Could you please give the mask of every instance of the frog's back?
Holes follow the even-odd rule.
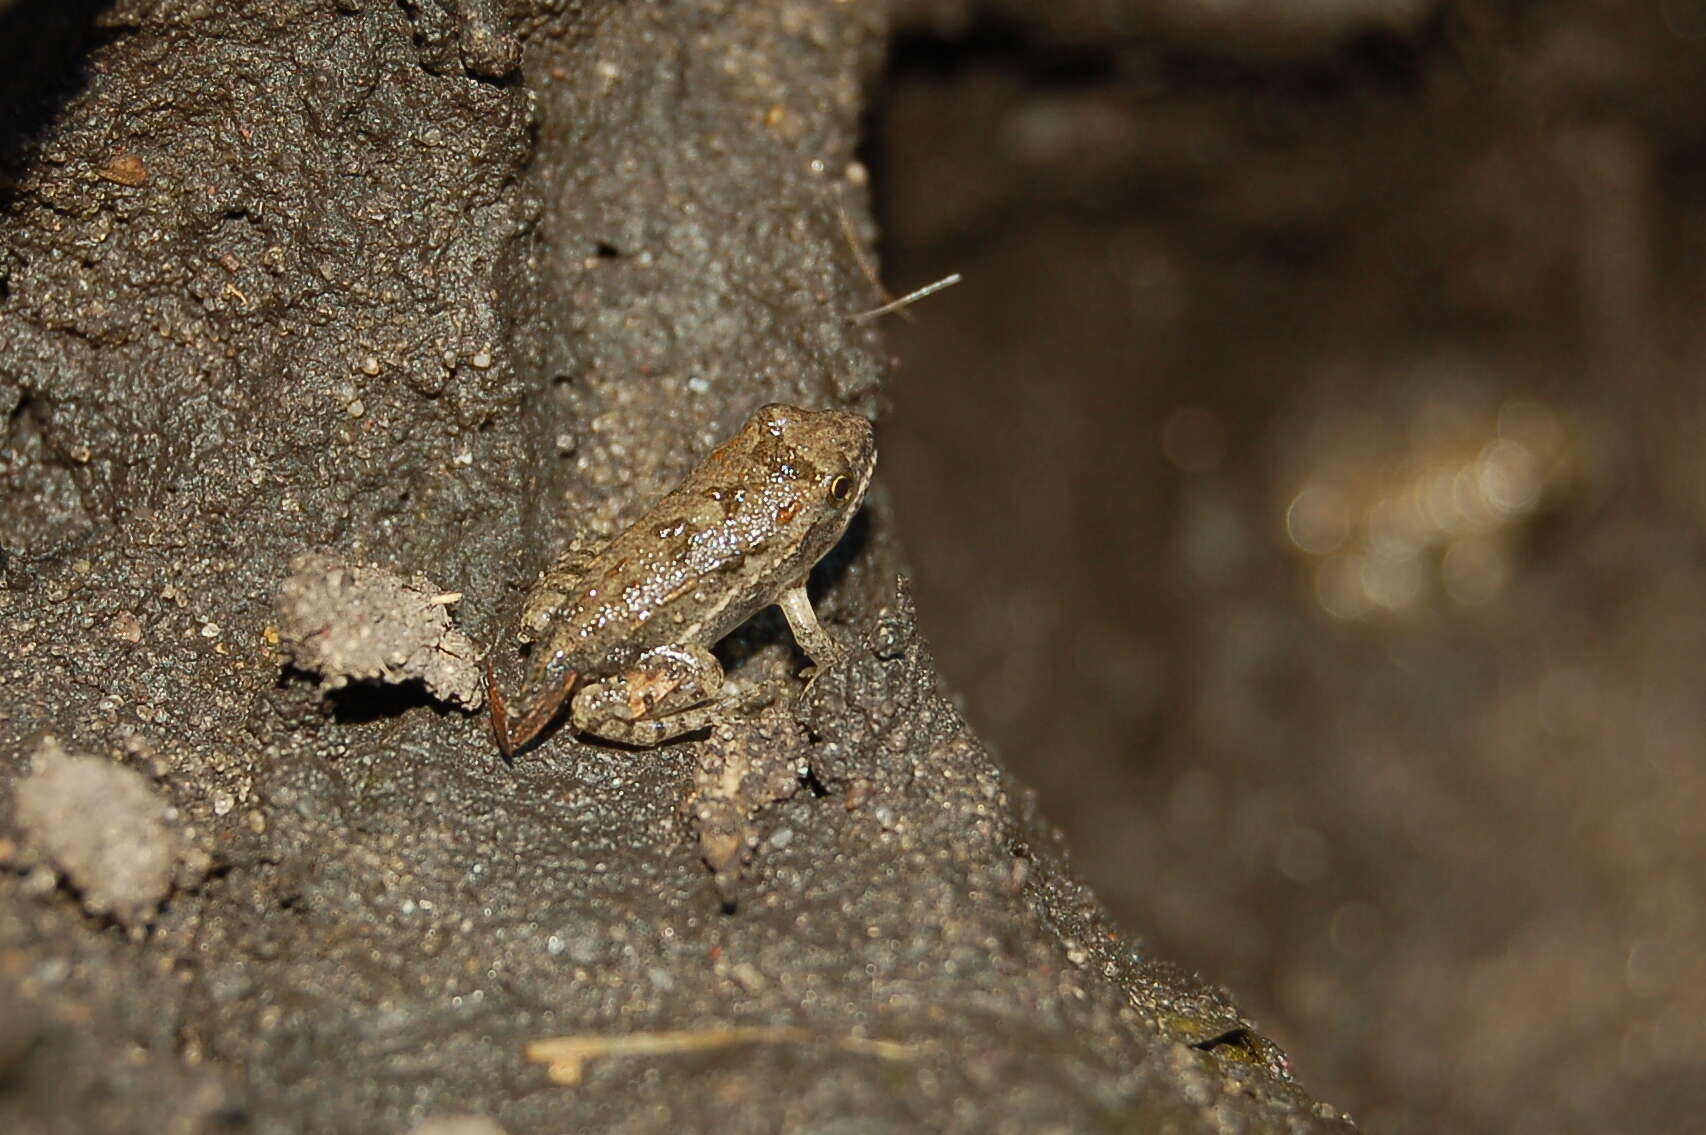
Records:
[[[839,537],[863,495],[874,459],[869,423],[855,415],[774,405],[761,408],[739,433],[710,454],[677,488],[664,497],[588,561],[553,622],[548,654],[581,673],[608,672],[647,648],[673,643],[711,646],[803,576]]]

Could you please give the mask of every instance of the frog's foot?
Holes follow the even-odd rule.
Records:
[[[571,712],[574,725],[580,731],[604,739],[638,747],[655,747],[684,734],[702,730],[728,714],[730,705],[720,697],[723,681],[722,667],[706,648],[695,645],[668,645],[645,651],[630,668],[617,675],[585,685],[575,696]]]
[[[512,761],[514,750],[534,739],[557,714],[579,675],[573,671],[567,672],[560,680],[530,702],[525,713],[512,729],[510,725],[507,702],[499,690],[491,662],[488,658],[486,666],[486,683],[494,734],[498,745],[506,761]]]
[[[724,704],[737,709],[742,716],[749,716],[773,705],[786,704],[795,688],[794,684],[785,679],[773,678],[763,680],[744,687],[738,695],[724,698]]]

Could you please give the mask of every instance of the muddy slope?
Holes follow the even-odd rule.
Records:
[[[887,33],[872,8],[835,4],[604,6],[391,5],[344,2],[210,6],[123,3],[73,19],[62,37],[7,37],[8,67],[34,77],[8,105],[0,198],[0,546],[0,1126],[9,1131],[401,1131],[434,1116],[480,1114],[510,1130],[1035,1129],[1042,1125],[1310,1131],[1342,1124],[1289,1080],[1284,1059],[1224,998],[1149,957],[1070,876],[1061,847],[948,702],[911,618],[883,486],[818,582],[820,612],[853,654],[786,711],[736,723],[713,739],[640,754],[580,744],[560,732],[506,769],[480,717],[413,684],[339,683],[290,664],[278,596],[294,560],[351,580],[387,572],[413,626],[436,604],[513,669],[509,631],[528,580],[571,539],[608,535],[766,399],[875,410],[886,361],[877,332],[846,317],[875,301],[847,236],[871,237],[854,129]],[[795,767],[795,788],[749,799],[757,846],[743,875],[719,888],[701,857],[690,805],[707,759]],[[738,679],[792,681],[800,663],[779,619],[760,619],[724,649]],[[102,854],[109,830],[124,830],[147,872]],[[35,6],[14,3],[0,17],[28,32]],[[581,1059],[532,1043],[579,1037]]]

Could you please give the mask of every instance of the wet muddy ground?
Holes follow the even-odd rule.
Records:
[[[0,1128],[34,1132],[734,1130],[1344,1130],[1229,997],[1114,920],[1079,880],[1034,794],[1005,772],[966,723],[916,627],[893,511],[914,489],[904,460],[883,468],[863,516],[813,577],[817,610],[850,655],[806,688],[782,621],[762,616],[720,647],[736,685],[793,695],[704,738],[643,753],[581,742],[562,729],[506,767],[481,716],[471,646],[518,670],[512,635],[529,581],[573,540],[609,537],[766,400],[877,411],[892,363],[878,329],[849,317],[874,302],[857,253],[873,234],[857,129],[888,44],[883,10],[839,3],[622,6],[338,4],[0,6],[8,86],[0,166]]]

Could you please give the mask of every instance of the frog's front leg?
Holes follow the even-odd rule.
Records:
[[[840,660],[843,651],[818,621],[806,590],[806,580],[802,579],[778,596],[777,602],[788,622],[797,644],[814,664],[814,672],[820,672]]]
[[[585,684],[572,699],[571,720],[578,731],[611,741],[642,747],[658,746],[678,736],[708,727],[725,714],[727,707],[719,698],[724,678],[722,667],[708,649],[695,645],[667,645],[646,650],[634,663],[616,675]]]

